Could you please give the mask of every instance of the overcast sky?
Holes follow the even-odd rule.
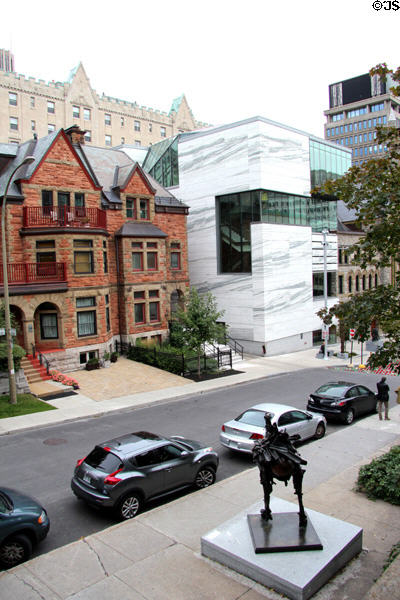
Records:
[[[102,0],[38,1],[15,0],[1,5],[0,47],[13,50],[16,72],[47,81],[67,81],[71,69],[82,62],[93,88],[98,92],[168,112],[174,98],[184,93],[196,119],[216,125],[259,115],[323,137],[324,109],[328,109],[328,84],[365,73],[371,67],[385,60],[392,68],[400,65],[399,43],[400,11],[387,0],[379,11],[373,9],[373,0],[338,0],[331,2],[312,0],[206,0],[194,2],[189,0],[117,0],[113,3]]]

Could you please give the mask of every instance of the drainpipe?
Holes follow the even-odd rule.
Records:
[[[119,327],[120,345],[122,350],[122,337],[121,328],[122,330],[121,321],[121,287],[120,276],[119,257],[118,242],[118,238],[116,237],[114,238],[115,244],[116,265],[117,279],[117,288],[118,310],[118,319]]]

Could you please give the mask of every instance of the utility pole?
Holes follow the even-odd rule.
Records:
[[[7,198],[8,190],[12,179],[18,169],[25,165],[35,161],[34,156],[27,156],[22,162],[13,169],[8,179],[3,197],[1,220],[2,250],[3,281],[4,289],[5,321],[5,328],[7,348],[8,369],[9,387],[9,401],[12,405],[17,403],[16,385],[13,355],[13,346],[11,330],[11,323],[8,278],[7,250],[6,239],[6,229],[5,224],[6,220]]]

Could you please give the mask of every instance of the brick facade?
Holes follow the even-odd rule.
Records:
[[[136,338],[166,338],[171,309],[188,290],[188,272],[186,222],[187,207],[176,201],[165,212],[147,175],[127,155],[123,159],[132,172],[122,184],[112,188],[114,202],[108,201],[103,192],[108,192],[96,176],[96,165],[85,166],[83,146],[72,144],[69,134],[61,129],[48,143],[47,151],[32,165],[32,171],[19,182],[21,198],[9,198],[7,212],[9,280],[11,309],[19,323],[18,342],[31,354],[33,344],[47,355],[53,365],[66,371],[79,368],[92,356],[102,357],[105,351],[114,350],[116,341],[135,342]],[[113,151],[102,149],[102,175],[105,167],[114,172]],[[141,209],[130,215],[127,199]],[[89,214],[101,217],[101,226],[85,217]],[[143,255],[139,270],[133,256],[135,252]],[[135,304],[143,304],[143,319],[137,319],[141,309],[135,309]],[[52,197],[52,204],[45,207],[43,197]],[[60,208],[60,201],[66,198],[69,204]]]

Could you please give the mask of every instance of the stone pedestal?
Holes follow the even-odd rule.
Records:
[[[264,503],[259,502],[218,527],[201,538],[202,554],[207,557],[266,586],[275,590],[293,600],[307,600],[354,557],[362,550],[362,529],[353,525],[306,508],[307,516],[312,523],[323,547],[322,550],[285,551],[262,553],[256,553],[248,524],[248,514],[257,514]],[[294,512],[297,520],[298,506],[272,496],[271,501],[272,513]]]

